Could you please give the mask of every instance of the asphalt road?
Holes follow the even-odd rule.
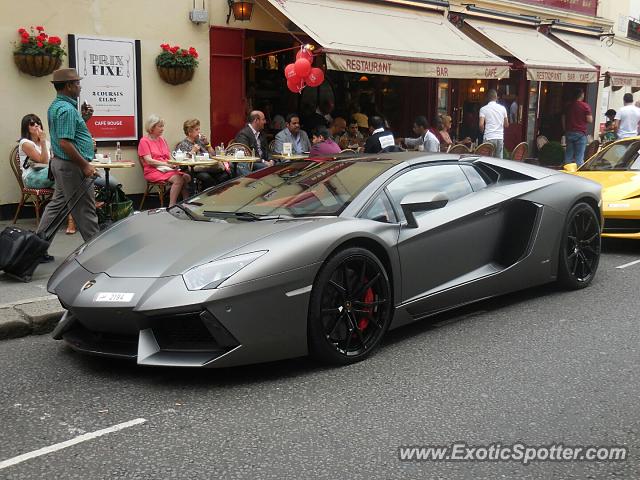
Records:
[[[615,268],[640,258],[638,242],[608,242],[595,283],[589,289],[567,293],[544,287],[487,301],[390,333],[382,348],[370,360],[345,368],[325,368],[305,359],[218,371],[141,368],[125,363],[78,355],[46,335],[0,342],[0,479],[60,478],[71,479],[265,478],[284,479],[390,478],[547,479],[640,478],[640,331],[638,324],[640,264]],[[525,466],[518,462],[400,462],[398,446],[446,444],[459,441],[473,445],[522,442],[531,445],[615,445],[629,447],[628,460],[615,462],[538,462]],[[3,468],[2,461],[89,433],[138,419],[141,423]]]

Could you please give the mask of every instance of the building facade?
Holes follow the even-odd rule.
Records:
[[[476,0],[474,12],[461,2],[397,0],[319,0],[303,4],[298,0],[252,0],[250,20],[238,20],[225,0],[178,0],[170,2],[135,1],[67,0],[54,5],[43,0],[33,0],[27,9],[12,8],[5,2],[0,3],[0,48],[6,63],[0,86],[4,102],[0,107],[5,122],[0,137],[7,158],[19,135],[19,121],[26,113],[36,113],[45,120],[47,108],[55,94],[48,77],[33,77],[19,71],[12,62],[13,42],[19,42],[18,28],[44,24],[49,34],[60,36],[66,49],[70,34],[136,39],[140,41],[141,114],[143,119],[153,112],[166,120],[165,137],[171,147],[183,137],[182,124],[187,118],[198,118],[214,144],[228,143],[243,125],[248,111],[258,108],[266,113],[273,134],[277,129],[278,117],[294,111],[307,118],[324,104],[331,103],[334,115],[383,113],[400,136],[409,136],[414,116],[425,115],[432,121],[438,113],[453,116],[455,136],[478,135],[473,129],[477,112],[489,87],[498,89],[515,125],[508,134],[510,147],[523,140],[531,144],[539,133],[561,137],[555,119],[570,88],[584,87],[595,115],[619,102],[618,97],[633,87],[609,87],[605,70],[579,51],[554,37],[554,31],[599,40],[600,33],[615,32],[612,48],[623,59],[640,66],[640,50],[634,35],[628,34],[634,11],[638,16],[640,0]],[[180,85],[170,85],[159,77],[155,62],[162,43],[195,47],[200,53],[198,67],[192,80]],[[301,44],[315,45],[314,66],[324,69],[325,80],[319,87],[305,87],[300,94],[289,92],[284,74],[285,65],[293,62]],[[0,166],[0,217],[8,218],[20,195],[6,160]],[[543,62],[526,49],[526,40],[514,51],[502,44],[509,35],[521,36],[557,51],[564,62]],[[140,167],[116,172],[127,193],[142,193],[145,185]],[[205,11],[205,22],[191,22],[190,13],[195,8]],[[134,145],[123,148],[124,158],[138,161]],[[113,152],[113,144],[99,144],[99,152]]]

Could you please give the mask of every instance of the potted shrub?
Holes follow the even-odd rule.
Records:
[[[20,42],[16,43],[16,47],[13,54],[15,63],[20,71],[38,77],[48,75],[61,66],[62,58],[66,53],[62,46],[60,37],[47,35],[42,26],[30,27],[30,32],[23,28],[19,28],[18,33],[21,37]]]
[[[165,43],[160,45],[162,52],[156,58],[156,64],[160,77],[166,82],[173,85],[184,83],[191,80],[193,77],[195,69],[198,65],[198,53],[194,47],[189,47],[189,49],[184,49],[178,46],[171,46]]]
[[[556,141],[551,141],[544,145],[539,152],[538,157],[540,165],[548,167],[556,167],[558,168],[562,166],[564,162],[564,156],[565,150],[561,143]]]

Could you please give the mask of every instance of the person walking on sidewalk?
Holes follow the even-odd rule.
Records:
[[[625,93],[623,97],[624,106],[615,114],[614,123],[614,127],[618,139],[622,139],[637,136],[640,120],[640,108],[633,104],[633,95],[630,93]]]
[[[591,108],[584,100],[584,90],[578,89],[575,93],[573,101],[568,104],[566,113],[562,118],[566,141],[565,159],[564,164],[575,163],[580,167],[584,162],[584,155],[587,142],[587,124],[592,123],[593,119]]]
[[[83,104],[79,113],[77,107],[77,100],[81,91],[80,80],[77,71],[71,67],[54,71],[52,82],[57,94],[48,111],[48,120],[53,157],[48,164],[55,180],[53,197],[45,209],[37,233],[45,233],[64,207],[66,202],[85,188],[85,178],[96,176],[96,169],[90,162],[94,154],[93,141],[85,122],[93,115],[93,108],[87,104]],[[95,201],[93,194],[85,194],[77,203],[71,213],[85,242],[99,232]]]
[[[490,89],[487,95],[488,103],[479,110],[479,128],[483,135],[483,140],[494,145],[495,149],[494,157],[503,158],[504,136],[504,129],[509,126],[508,114],[506,108],[502,105],[497,103],[498,96],[495,89]]]

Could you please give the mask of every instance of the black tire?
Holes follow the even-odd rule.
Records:
[[[571,208],[567,217],[563,231],[559,253],[558,274],[558,285],[566,289],[581,289],[589,285],[595,276],[599,262],[601,247],[600,227],[598,215],[591,206],[583,202],[579,202]]]
[[[330,257],[321,268],[315,280],[311,295],[308,320],[308,341],[310,356],[325,363],[344,365],[361,361],[371,354],[379,344],[391,323],[393,308],[391,288],[387,272],[380,260],[372,253],[364,248],[352,247],[337,252]]]

